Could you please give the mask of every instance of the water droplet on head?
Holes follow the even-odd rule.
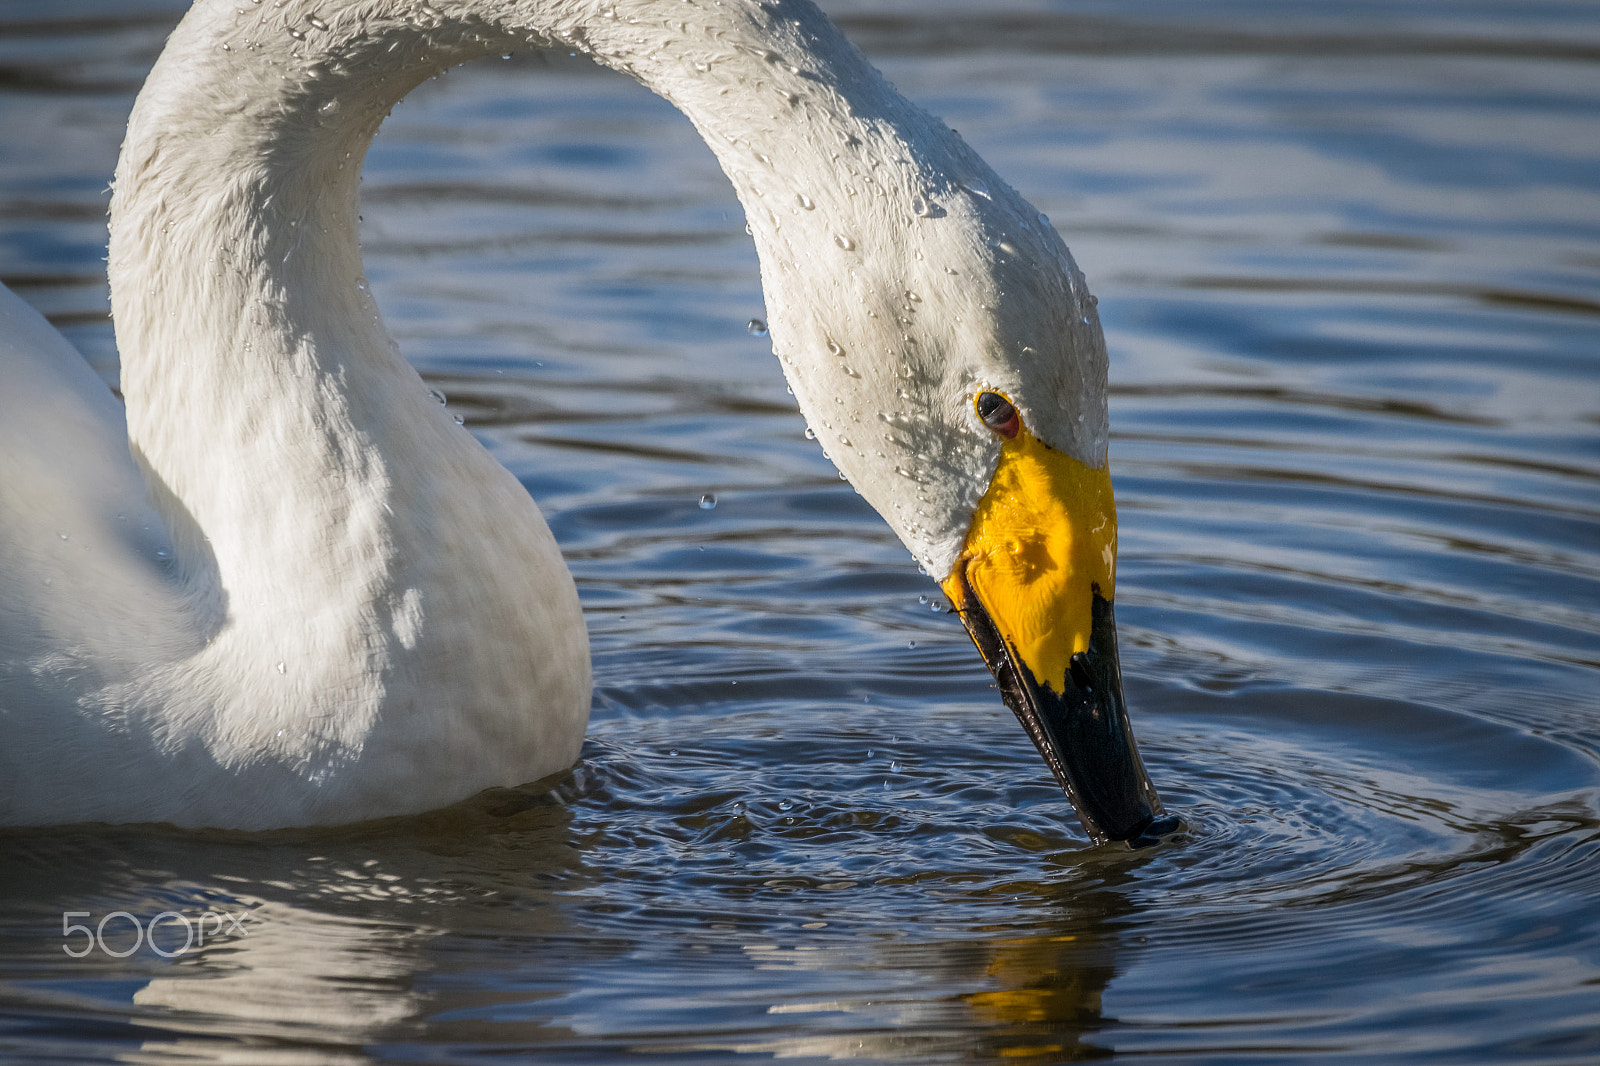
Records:
[[[747,332],[753,336],[762,337],[767,336],[769,331],[766,322],[759,318],[751,318],[747,325]]]
[[[987,200],[991,198],[990,193],[985,183],[973,180],[974,181],[965,181],[960,183],[963,188],[974,195]]]
[[[816,435],[815,430],[808,426],[804,432],[805,439],[810,440],[816,440]]]
[[[441,405],[445,405],[447,401],[445,395],[440,391],[436,389],[429,389],[429,395]]]
[[[814,209],[814,203],[809,197],[802,193],[797,193],[797,200],[802,208],[809,211]]]
[[[828,343],[829,353],[836,357],[841,356],[843,351],[842,347],[835,342],[831,340]]]
[[[464,417],[458,414],[453,416],[454,423],[460,426],[464,426]]]
[[[703,510],[711,510],[717,505],[717,499],[715,495],[711,493],[706,493],[701,496],[699,500],[699,507]]]
[[[281,674],[286,674],[286,665],[284,661],[278,661],[275,665],[276,671]]]
[[[307,17],[307,22],[314,28],[320,30],[328,30],[328,24],[314,14]]]
[[[930,202],[920,196],[913,198],[912,205],[912,212],[918,217],[928,217],[931,211]]]
[[[288,31],[291,37],[297,40],[305,40],[305,34],[297,28],[290,28]]]
[[[837,246],[846,251],[852,251],[855,247],[854,241],[848,236],[841,234],[834,234],[834,240]]]

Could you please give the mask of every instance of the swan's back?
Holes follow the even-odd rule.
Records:
[[[81,355],[28,304],[0,285],[0,531],[0,653],[8,695],[22,682],[14,675],[19,659],[37,663],[40,656],[74,654],[73,648],[95,656],[114,654],[116,641],[136,639],[154,610],[176,608],[176,586],[163,570],[171,548],[129,451],[122,406]]]

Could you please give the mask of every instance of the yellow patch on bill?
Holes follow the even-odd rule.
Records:
[[[1113,599],[1116,555],[1116,513],[1108,467],[1094,469],[1048,446],[1024,429],[1003,444],[1000,461],[987,491],[977,508],[956,573],[964,566],[967,581],[997,629],[1038,681],[1063,693],[1072,654],[1088,649],[1092,620],[1093,589],[1097,586],[1105,600]],[[960,605],[955,575],[945,585],[954,603]]]

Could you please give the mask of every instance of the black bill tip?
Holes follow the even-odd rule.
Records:
[[[1048,683],[1041,684],[1004,639],[970,588],[960,615],[999,684],[1004,701],[1017,716],[1072,803],[1085,830],[1094,842],[1126,841],[1135,847],[1149,847],[1182,826],[1178,818],[1165,812],[1140,758],[1123,697],[1112,603],[1094,590],[1088,649],[1072,656],[1062,693]]]

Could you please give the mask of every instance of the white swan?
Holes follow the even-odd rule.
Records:
[[[591,702],[587,642],[575,590],[547,527],[523,488],[438,406],[386,333],[363,279],[355,225],[361,159],[388,109],[424,78],[467,59],[533,45],[581,50],[665,96],[692,120],[735,185],[759,252],[773,342],[801,407],[829,454],[952,597],[1002,688],[1097,839],[1146,833],[1161,810],[1126,726],[1111,621],[1116,524],[1106,464],[1105,348],[1091,297],[1058,234],[944,125],[900,97],[807,0],[199,0],[175,31],[135,104],[115,179],[108,260],[126,415],[80,358],[14,295],[0,300],[0,824],[143,820],[247,828],[342,822],[440,807],[489,786],[533,781],[575,761]]]

